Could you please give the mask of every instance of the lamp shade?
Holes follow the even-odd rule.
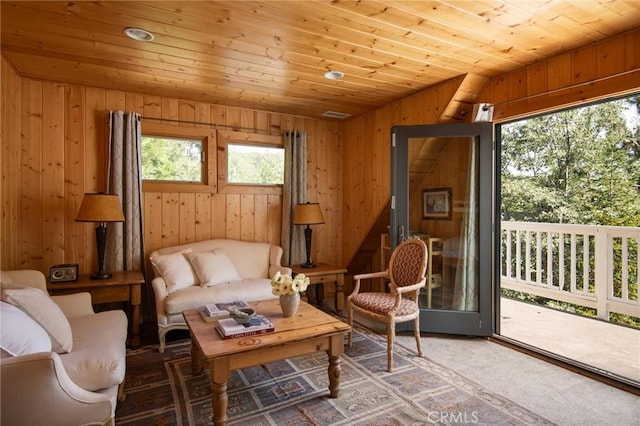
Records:
[[[318,203],[308,203],[304,204],[298,204],[295,209],[293,221],[293,224],[299,225],[303,225],[320,224],[324,223],[324,218],[320,207]]]
[[[77,214],[76,221],[81,222],[123,222],[125,218],[121,206],[118,196],[114,194],[94,193],[85,193],[81,205]]]

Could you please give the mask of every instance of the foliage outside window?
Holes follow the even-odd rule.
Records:
[[[218,153],[217,157],[218,171],[218,192],[225,193],[282,194],[282,186],[284,179],[284,145],[281,135],[268,135],[222,130],[217,130]]]
[[[142,129],[142,168],[143,190],[149,192],[205,192],[214,193],[216,189],[215,133],[211,129],[205,128],[192,128],[163,125],[143,120]]]
[[[197,183],[203,183],[203,174],[204,156],[202,139],[189,139],[152,135],[142,135],[142,179],[146,180]]]
[[[279,185],[282,185],[284,181],[284,148],[279,148],[232,143],[228,143],[228,182],[235,184]]]

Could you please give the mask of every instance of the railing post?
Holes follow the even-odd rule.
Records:
[[[515,233],[516,241],[516,262],[515,277],[517,281],[522,281],[522,272],[521,268],[522,264],[521,242],[521,230],[517,228]]]
[[[613,287],[611,270],[612,254],[609,245],[609,239],[606,232],[600,228],[596,228],[595,241],[595,261],[594,276],[595,292],[597,303],[597,318],[609,321],[609,314],[607,306],[610,288],[612,292]]]

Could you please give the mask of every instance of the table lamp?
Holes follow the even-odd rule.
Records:
[[[318,203],[311,203],[307,202],[306,204],[298,204],[295,209],[294,215],[293,224],[298,225],[306,225],[305,231],[306,259],[306,263],[300,265],[305,268],[313,268],[317,265],[311,262],[311,253],[312,231],[309,225],[316,224],[320,224],[324,223],[324,218],[320,207]]]
[[[81,222],[96,222],[99,224],[96,228],[96,236],[98,260],[98,272],[90,276],[91,279],[105,279],[109,278],[113,275],[105,271],[105,252],[107,237],[107,233],[106,222],[124,222],[124,215],[120,203],[118,195],[101,193],[85,193],[81,205],[77,214],[76,221]]]

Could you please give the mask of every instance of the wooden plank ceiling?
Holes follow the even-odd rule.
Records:
[[[468,73],[488,78],[638,26],[640,21],[640,1],[634,0],[477,0],[406,1],[388,0],[338,1],[107,1],[93,2],[79,1],[1,1],[1,52],[22,77],[64,82],[306,116],[317,117],[328,110],[357,115],[409,95],[442,81]],[[139,27],[154,33],[155,39],[149,42],[134,41],[122,34],[125,27]],[[322,73],[334,69],[346,74],[342,80],[327,80]]]

